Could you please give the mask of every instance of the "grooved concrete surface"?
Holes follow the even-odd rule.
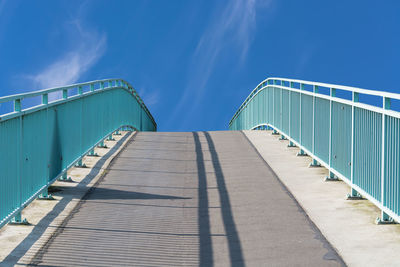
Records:
[[[229,266],[338,266],[344,263],[304,213],[242,133],[228,132],[160,133],[139,133],[113,163],[99,185],[88,194],[57,233],[37,254],[32,264],[42,266]]]

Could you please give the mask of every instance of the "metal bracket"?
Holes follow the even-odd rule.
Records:
[[[288,147],[296,147],[296,145],[291,141],[289,141]]]
[[[362,197],[361,194],[359,194],[356,190],[352,188],[351,191],[351,193],[349,194],[347,194],[346,199],[349,200],[364,200],[366,199]]]
[[[58,180],[58,181],[65,182],[73,182],[72,178],[67,176],[67,173],[64,173]]]
[[[279,135],[279,133],[275,130],[273,130],[272,135]]]
[[[25,217],[22,221],[21,215],[20,211],[15,217],[13,217],[9,223],[11,225],[30,225],[30,224]]]
[[[100,156],[96,153],[95,153],[94,149],[92,149],[87,156],[93,157],[97,157]]]
[[[76,164],[75,167],[80,168],[87,168],[86,164],[83,163],[81,158]]]
[[[38,200],[55,200],[55,198],[50,194],[46,194],[48,193],[39,195]]]
[[[325,181],[327,182],[334,181],[339,181],[341,180],[337,177],[331,172],[330,172],[328,176],[325,177]]]
[[[395,224],[397,224],[397,222],[391,217],[386,213],[383,211],[381,211],[381,216],[376,218],[375,223],[378,225]]]
[[[287,140],[287,139],[284,135],[280,135],[282,136],[278,139],[281,140]]]
[[[307,156],[307,155],[304,151],[303,149],[299,149],[301,150],[295,155],[300,156]]]
[[[321,167],[320,163],[316,160],[314,159],[312,159],[311,164],[310,162],[309,167]]]
[[[108,148],[104,143],[104,141],[103,141],[99,143],[97,147],[100,148]]]

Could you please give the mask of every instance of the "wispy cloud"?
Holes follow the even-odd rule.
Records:
[[[1,15],[4,8],[5,8],[6,0],[0,0],[0,15]]]
[[[262,1],[252,0],[238,0],[236,1],[228,1],[226,6],[214,14],[205,30],[200,38],[191,60],[190,70],[188,76],[188,84],[184,90],[182,96],[179,101],[170,118],[170,121],[175,121],[177,116],[182,116],[182,111],[184,107],[187,119],[202,100],[207,90],[207,85],[217,63],[224,51],[229,51],[238,56],[235,60],[237,68],[245,61],[248,51],[253,40],[256,27],[256,16],[258,9],[269,8],[272,4],[274,0],[266,0]],[[189,108],[184,106],[191,100]],[[186,123],[183,117],[181,118],[182,124]],[[235,57],[230,55],[231,59]]]
[[[27,78],[33,82],[35,87],[46,88],[59,86],[74,83],[98,61],[104,53],[106,49],[106,41],[107,39],[105,34],[100,34],[95,31],[90,31],[83,28],[79,20],[76,20],[71,23],[71,27],[77,32],[76,42],[76,46],[71,48],[53,62],[36,74],[32,75],[27,75]]]
[[[137,90],[139,95],[143,100],[147,107],[149,107],[149,108],[158,104],[160,99],[160,95],[158,91],[150,90],[152,91],[146,90],[148,89],[141,87],[143,88],[141,88]]]

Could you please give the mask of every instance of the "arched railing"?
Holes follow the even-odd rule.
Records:
[[[57,179],[62,179],[70,167],[80,163],[83,156],[94,152],[94,148],[115,132],[122,128],[143,131],[157,131],[157,126],[152,116],[140,97],[130,84],[120,79],[107,79],[16,95],[1,97],[0,104],[12,103],[14,111],[0,116],[0,227],[13,219],[20,220],[20,211],[41,194],[47,192],[47,188]]]
[[[312,165],[322,165],[330,171],[330,178],[338,177],[347,183],[352,188],[350,197],[356,197],[360,194],[372,202],[382,210],[381,222],[386,222],[394,219],[400,223],[400,111],[400,94],[362,89],[344,86],[298,80],[278,78],[268,78],[259,84],[246,99],[234,115],[229,124],[231,130],[270,128],[289,140],[291,145],[296,145],[301,149],[299,154],[307,154],[313,158]]]

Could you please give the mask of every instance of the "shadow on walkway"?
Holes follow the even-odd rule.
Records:
[[[216,177],[220,199],[221,212],[226,235],[227,235],[229,251],[231,266],[244,266],[244,260],[242,252],[241,244],[237,229],[234,220],[231,205],[228,191],[226,186],[225,179],[220,163],[218,155],[215,148],[213,140],[208,132],[204,132],[209,148]]]
[[[225,178],[220,163],[218,155],[215,148],[213,140],[208,132],[203,132],[208,144],[208,149],[211,155],[211,160],[213,165],[216,178],[218,191],[220,198],[221,213],[222,215],[224,227],[228,243],[230,260],[231,266],[244,266],[244,260],[240,241],[234,220],[228,191],[225,182]],[[200,244],[199,258],[200,260],[200,266],[210,266],[214,265],[213,252],[210,228],[210,221],[208,200],[206,171],[205,170],[203,153],[199,136],[197,132],[193,132],[196,150],[198,174],[198,194],[199,200],[198,217]]]

